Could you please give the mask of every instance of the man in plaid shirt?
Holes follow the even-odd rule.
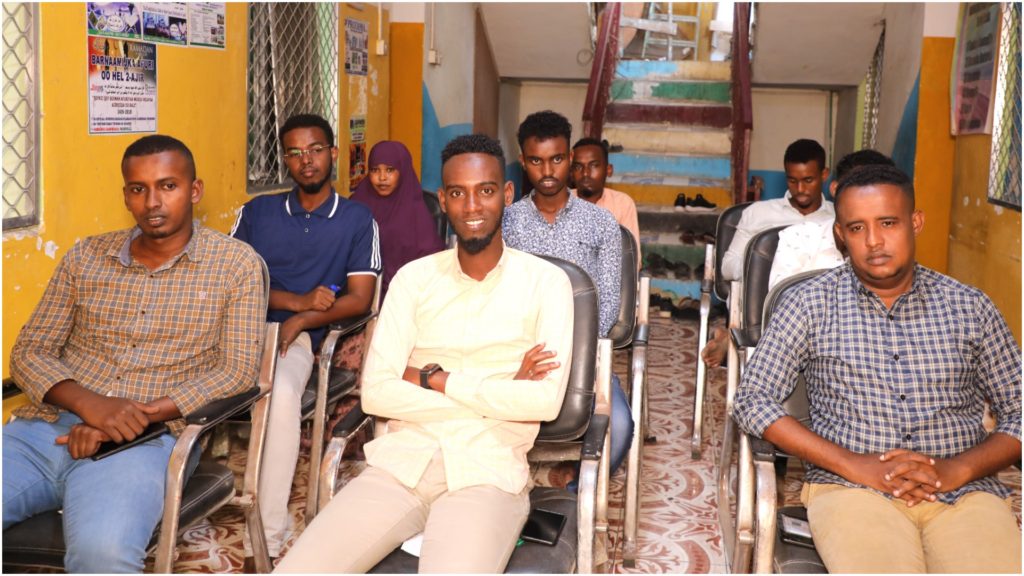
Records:
[[[148,543],[162,515],[166,470],[175,435],[185,427],[182,418],[209,402],[245,391],[254,385],[263,333],[265,309],[262,266],[251,247],[193,221],[193,207],[204,194],[190,150],[181,142],[168,136],[154,135],[139,139],[126,149],[122,161],[124,203],[138,224],[134,228],[90,237],[74,245],[61,261],[36,309],[19,335],[11,355],[11,374],[32,403],[15,411],[16,419],[3,427],[3,529],[44,511],[61,509],[66,547],[65,568],[69,573],[142,572]],[[103,441],[128,442],[155,422],[168,422],[170,432],[100,460],[90,460]],[[188,472],[194,470],[198,454],[193,455]]]
[[[913,186],[908,176],[891,166],[865,166],[841,179],[836,196],[836,232],[849,250],[849,262],[785,293],[749,364],[735,398],[735,416],[740,426],[809,464],[802,496],[817,549],[830,572],[1021,572],[1020,529],[1006,499],[1010,492],[993,475],[1021,459],[1021,352],[1000,313],[982,292],[915,263],[915,237],[924,225],[924,214],[915,210]],[[785,413],[780,404],[792,391],[801,372],[806,379],[811,415],[810,430]],[[986,400],[997,418],[995,430],[988,434],[981,425]]]

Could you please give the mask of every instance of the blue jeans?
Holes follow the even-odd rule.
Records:
[[[167,434],[98,461],[89,458],[73,460],[65,446],[54,444],[56,437],[65,434],[82,419],[71,413],[63,412],[56,423],[33,419],[17,419],[3,427],[3,529],[41,512],[63,509],[63,527],[66,546],[65,568],[68,573],[142,573],[148,544],[162,515],[166,469],[176,438]],[[198,460],[195,453],[188,468],[190,474]]]
[[[626,458],[630,448],[634,432],[634,423],[632,419],[631,407],[621,386],[618,376],[613,373],[611,385],[610,450],[609,456],[610,462],[610,473],[614,474]],[[574,480],[568,483],[567,487],[571,492],[576,493],[578,488],[578,481]],[[576,476],[579,476],[579,463],[576,467]]]

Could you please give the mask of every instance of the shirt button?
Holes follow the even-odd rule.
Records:
[[[898,361],[900,357],[901,356],[897,353],[896,352],[893,356],[893,360],[896,361]]]
[[[900,394],[899,399],[902,400],[906,400],[906,395],[904,394]]]
[[[145,315],[146,313],[146,311],[145,310],[141,310],[140,313],[141,315]]]
[[[311,215],[307,213],[305,216],[306,219],[310,219]]]
[[[137,345],[133,343],[132,346],[133,349],[138,347],[137,346]]]
[[[305,233],[308,233],[309,231],[308,227],[307,229],[306,227],[304,230]]]
[[[908,433],[907,435],[906,433],[905,440],[907,440],[908,441],[912,439],[912,435]]]
[[[893,314],[889,314],[888,316],[888,320],[893,321],[895,319]]]

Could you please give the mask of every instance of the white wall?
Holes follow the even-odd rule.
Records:
[[[829,120],[829,92],[818,90],[793,90],[754,88],[752,92],[753,119],[754,129],[752,135],[750,169],[757,170],[783,171],[783,157],[786,147],[797,139],[806,138],[817,140],[828,151],[830,147],[828,130]],[[831,165],[832,159],[826,161]]]
[[[499,117],[498,138],[506,155],[506,163],[513,163],[519,154],[516,132],[521,119],[520,115],[521,87],[518,83],[508,82],[501,82],[499,90]]]
[[[587,90],[587,83],[582,83],[523,82],[520,89],[519,106],[517,124],[523,120],[531,113],[549,109],[559,113],[566,117],[572,125],[573,130],[570,145],[582,137],[582,116]],[[516,143],[514,156],[518,157],[519,151]],[[513,132],[513,142],[516,134]]]
[[[428,90],[441,127],[453,124],[473,123],[473,79],[475,43],[476,5],[472,3],[431,3],[426,6],[424,44],[424,82]],[[427,53],[433,33],[435,48],[441,53],[441,64],[437,66],[427,63]],[[435,15],[431,19],[431,9]],[[436,30],[431,29],[436,25]]]
[[[886,3],[883,13],[886,26],[880,101],[876,148],[887,155],[892,153],[904,109],[919,73],[921,57],[921,47],[924,25],[925,5],[918,3]]]

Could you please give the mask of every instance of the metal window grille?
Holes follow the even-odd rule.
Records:
[[[1021,3],[1007,2],[1002,4],[1002,15],[996,88],[993,114],[992,157],[990,167],[988,197],[990,201],[1020,210],[1021,206],[1021,9]]]
[[[878,116],[880,107],[881,85],[885,39],[885,30],[884,25],[865,79],[864,114],[864,125],[861,148],[875,148],[876,143]]]
[[[338,51],[338,8],[336,3],[250,3],[248,10],[249,21],[248,86],[248,136],[247,175],[249,191],[253,193],[280,187],[289,175],[282,161],[277,131],[288,117],[297,113],[316,113],[327,119],[337,136],[339,110]]]
[[[3,116],[2,136],[3,140],[2,168],[3,172],[3,230],[36,225],[39,219],[38,153],[39,143],[37,61],[37,34],[38,6],[33,4],[4,2],[2,10],[3,17],[2,30],[4,49],[2,62],[3,84],[2,96]]]

